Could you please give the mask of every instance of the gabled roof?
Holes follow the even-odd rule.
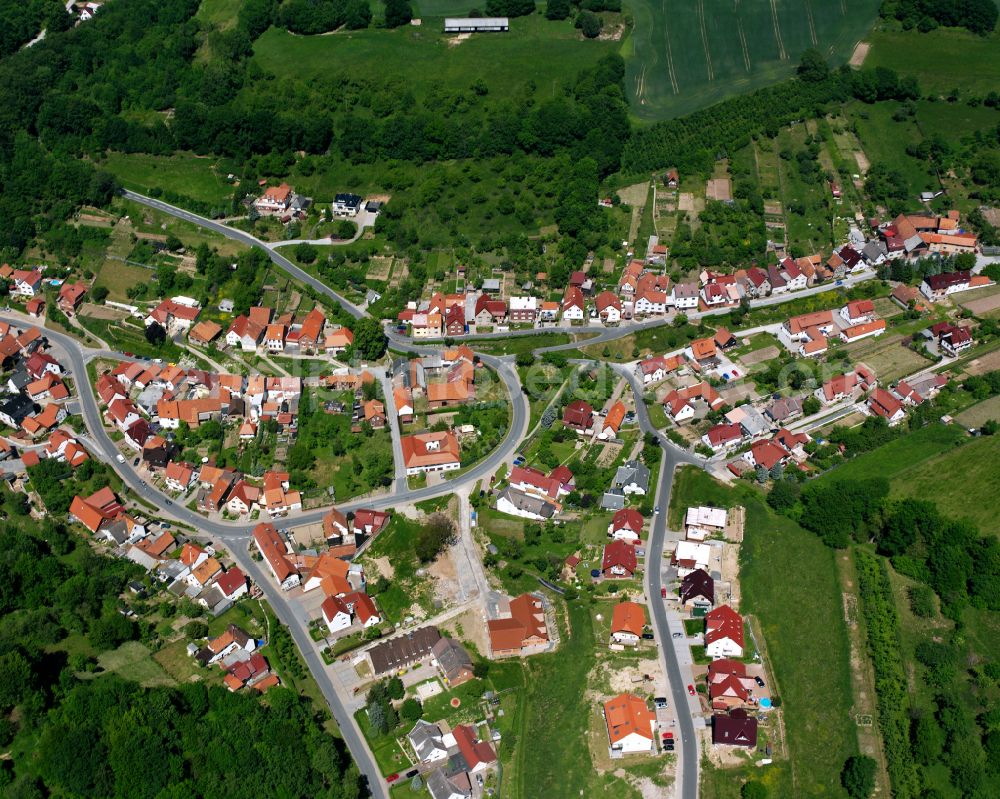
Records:
[[[705,619],[706,623],[705,644],[710,644],[718,640],[729,639],[742,648],[744,644],[744,627],[742,617],[728,605],[722,605],[706,614]]]
[[[700,569],[694,569],[682,578],[680,588],[680,602],[685,603],[697,597],[702,597],[714,605],[714,581],[707,571]]]
[[[615,567],[621,567],[633,574],[637,567],[637,558],[634,546],[623,540],[616,540],[607,543],[604,548],[602,563],[602,572]]]
[[[637,510],[630,508],[624,508],[617,511],[612,518],[612,525],[614,530],[629,530],[636,533],[640,533],[644,525],[644,520],[641,514]]]
[[[626,409],[623,403],[619,400],[610,408],[604,420],[603,428],[610,428],[616,435],[619,430],[622,422],[626,414]]]
[[[492,746],[486,742],[477,740],[474,728],[468,725],[457,725],[452,731],[459,750],[470,769],[474,769],[480,765],[494,763],[497,758]]]

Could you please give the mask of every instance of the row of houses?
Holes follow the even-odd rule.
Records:
[[[168,490],[182,492],[199,485],[198,505],[201,510],[241,515],[263,510],[273,517],[301,508],[301,495],[290,488],[288,473],[267,471],[260,482],[248,479],[236,471],[209,464],[195,465],[177,461],[177,448],[170,433],[182,424],[195,428],[211,420],[240,422],[239,440],[248,445],[256,439],[260,421],[273,420],[280,428],[294,429],[302,387],[300,378],[224,375],[147,362],[123,362],[97,378],[96,389],[108,421],[122,433],[124,442],[140,453],[145,464],[152,470],[161,470]]]
[[[248,352],[280,353],[292,351],[308,354],[340,355],[353,345],[354,335],[350,329],[330,322],[321,308],[317,306],[299,318],[289,312],[276,317],[273,309],[265,306],[255,306],[246,313],[236,316],[225,331],[225,343],[228,347]],[[208,343],[220,335],[223,329],[215,323],[207,323],[211,326],[202,331],[193,328],[188,338],[197,338],[197,343]]]
[[[189,646],[189,653],[201,664],[205,666],[217,665],[225,674],[223,682],[227,689],[234,692],[248,686],[262,693],[279,684],[280,680],[276,674],[271,671],[269,663],[258,649],[258,642],[236,625],[229,625],[224,632],[209,641],[199,649],[193,644]]]

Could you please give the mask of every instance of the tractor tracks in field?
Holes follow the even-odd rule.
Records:
[[[709,81],[714,81],[714,71],[705,21],[704,0],[698,0],[696,7],[696,12],[698,19],[703,47],[706,59],[707,76]]]
[[[787,60],[788,56],[783,43],[777,9],[776,0],[770,0],[771,15],[776,42],[778,46],[780,60]]]

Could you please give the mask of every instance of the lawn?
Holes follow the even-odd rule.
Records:
[[[665,324],[653,326],[602,344],[596,344],[580,347],[589,357],[626,361],[652,354],[660,355],[684,347],[692,340],[701,336],[711,335],[714,331],[714,327],[697,327],[693,325],[686,325],[680,328],[669,325]]]
[[[991,36],[982,37],[960,29],[940,28],[925,35],[917,31],[885,30],[874,31],[869,38],[872,46],[865,63],[866,67],[889,67],[904,75],[914,75],[919,81],[922,91],[946,93],[957,87],[963,88],[964,93],[982,95],[997,88],[1000,83],[1000,33],[995,31]],[[951,135],[957,130],[967,132],[965,128],[952,128]]]
[[[932,365],[934,362],[904,345],[904,337],[893,332],[848,345],[842,348],[838,347],[833,351],[838,353],[844,350],[850,353],[852,363],[863,362],[873,370],[882,384],[887,385]],[[926,321],[920,321],[920,326],[926,325]]]
[[[116,212],[128,215],[133,228],[138,231],[163,235],[173,234],[190,250],[203,243],[225,255],[233,255],[246,250],[246,245],[233,240],[186,221],[128,200],[117,198],[113,201],[113,207]],[[209,196],[200,196],[189,190],[186,195],[205,202],[210,202]],[[208,168],[200,158],[191,168],[203,169]],[[193,190],[203,183],[196,180],[188,187]]]
[[[189,682],[196,675],[203,679],[211,674],[222,674],[217,670],[209,672],[199,667],[196,660],[187,654],[187,646],[189,642],[185,637],[163,647],[152,656],[156,663],[174,680],[179,683]]]
[[[124,263],[120,261],[107,259],[103,261],[94,283],[94,287],[105,286],[109,292],[109,299],[120,302],[130,302],[127,290],[138,284],[149,283],[153,278],[155,274],[153,270]]]
[[[918,194],[922,191],[936,189],[940,186],[937,179],[929,170],[927,164],[907,154],[906,146],[919,144],[923,138],[920,130],[911,118],[900,121],[893,118],[901,104],[892,101],[868,105],[855,102],[847,108],[854,123],[864,151],[871,164],[883,163],[900,172],[906,178],[914,206]]]
[[[145,687],[174,685],[175,681],[153,657],[149,649],[140,642],[131,641],[123,644],[117,649],[103,653],[98,658],[99,665],[107,671],[113,672],[124,679],[136,682]]]
[[[962,429],[954,425],[931,424],[845,463],[829,473],[831,479],[868,479],[880,476],[892,480],[928,459],[945,451],[967,444],[969,440]]]
[[[354,714],[356,720],[371,749],[381,773],[387,775],[404,770],[410,765],[410,761],[398,744],[393,733],[377,736],[373,736],[366,711],[363,707]],[[401,729],[396,731],[402,736],[406,733]]]
[[[205,23],[224,29],[231,27],[235,25],[238,13],[243,4],[241,0],[202,0],[195,18]]]
[[[915,458],[902,458],[903,467],[893,475],[891,495],[919,499],[932,499],[947,517],[968,517],[985,534],[1000,535],[1000,519],[997,514],[997,498],[1000,494],[1000,437],[994,436],[965,440],[964,446],[941,447],[936,454],[919,461]],[[971,479],[961,479],[962,474],[968,474]],[[947,474],[958,479],[942,479]]]
[[[491,339],[473,339],[466,342],[477,351],[497,355],[515,355],[525,352],[531,352],[539,348],[567,344],[575,341],[576,337],[566,333],[546,333],[534,335],[524,335],[518,336],[515,330],[510,337]]]
[[[987,420],[1000,420],[1000,395],[982,401],[957,414],[955,418],[966,428],[980,428]]]
[[[779,3],[757,0],[721,4],[704,2],[668,3],[651,0],[635,0],[628,5],[635,20],[634,29],[621,49],[627,60],[626,85],[633,113],[641,120],[652,121],[680,116],[740,93],[744,93],[790,76],[805,48],[819,47],[833,63],[846,63],[856,43],[867,31],[877,16],[878,0],[848,0],[838,3],[797,0]]]
[[[670,512],[672,520],[680,518],[687,506],[706,503],[727,506],[742,504],[747,508],[747,533],[741,552],[742,610],[753,614],[760,623],[773,668],[772,687],[781,697],[791,762],[777,761],[767,774],[772,797],[829,796],[830,785],[839,784],[839,773],[846,758],[857,752],[857,740],[850,714],[851,690],[847,633],[842,612],[841,594],[833,551],[789,519],[774,515],[764,504],[758,491],[744,485],[730,490],[701,471],[686,467],[677,476]],[[746,769],[727,772],[707,771],[702,794],[710,799],[738,796],[739,783],[749,775]]]

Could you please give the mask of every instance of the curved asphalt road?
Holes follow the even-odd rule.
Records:
[[[346,311],[356,318],[365,317],[366,313],[320,281],[297,266],[263,241],[250,234],[220,222],[206,218],[156,199],[137,194],[123,189],[121,193],[125,198],[191,223],[214,231],[224,236],[252,247],[260,247],[266,252],[273,263],[297,279],[339,303]]]

